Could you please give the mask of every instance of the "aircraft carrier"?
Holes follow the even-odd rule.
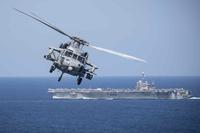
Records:
[[[115,99],[186,99],[191,98],[191,92],[188,90],[181,88],[174,88],[160,89],[156,89],[154,85],[149,83],[147,83],[149,82],[144,80],[144,76],[143,74],[143,78],[136,83],[136,87],[134,89],[126,88],[116,89],[118,88],[59,88],[53,89],[49,88],[48,91],[52,96],[53,99],[106,99],[110,100]]]

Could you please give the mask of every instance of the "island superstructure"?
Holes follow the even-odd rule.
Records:
[[[155,86],[144,79],[144,73],[142,77],[137,83],[136,81],[136,86],[134,89],[126,88],[79,88],[58,88],[54,89],[50,88],[49,87],[48,92],[53,95],[52,96],[53,99],[187,99],[191,97],[191,92],[188,90],[181,88],[172,88],[162,89],[164,88],[159,89],[155,88]]]

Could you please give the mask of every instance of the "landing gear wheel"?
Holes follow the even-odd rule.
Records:
[[[60,82],[62,78],[63,74],[63,72],[58,79],[58,82]]]
[[[93,75],[92,75],[88,73],[87,72],[86,78],[90,80],[93,78]]]
[[[59,83],[61,81],[61,77],[59,77],[58,80]]]
[[[51,73],[55,70],[55,66],[52,65],[49,72]]]
[[[80,77],[78,77],[77,81],[77,85],[80,85],[82,81],[82,78]]]

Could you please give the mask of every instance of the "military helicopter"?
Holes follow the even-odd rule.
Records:
[[[59,29],[40,17],[33,13],[29,14],[14,8],[17,12],[21,13],[39,22],[69,38],[71,41],[67,43],[64,43],[60,44],[59,48],[51,47],[49,47],[49,51],[47,55],[43,55],[45,59],[53,62],[52,66],[50,68],[49,72],[52,73],[53,71],[57,69],[61,71],[61,74],[57,81],[61,81],[63,74],[66,73],[73,76],[77,76],[77,84],[80,85],[84,77],[87,79],[91,80],[95,74],[95,70],[99,68],[96,66],[88,61],[88,56],[89,58],[88,52],[84,51],[83,47],[87,46],[97,50],[109,53],[115,55],[125,58],[142,62],[146,62],[145,60],[132,56],[118,52],[99,47],[95,46],[84,40],[77,37],[71,36]]]

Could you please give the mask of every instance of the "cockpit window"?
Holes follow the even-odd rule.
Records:
[[[77,59],[77,55],[75,54],[73,54],[73,58],[76,59]]]
[[[65,54],[65,56],[70,57],[74,58],[73,59],[77,60],[82,63],[84,64],[85,60],[85,58],[81,56],[76,55],[78,54],[72,54],[74,53],[70,51],[66,51]]]
[[[78,56],[78,61],[79,61],[84,64],[84,58],[80,56]]]
[[[65,54],[65,56],[71,57],[72,56],[72,52],[68,51],[66,51]]]

